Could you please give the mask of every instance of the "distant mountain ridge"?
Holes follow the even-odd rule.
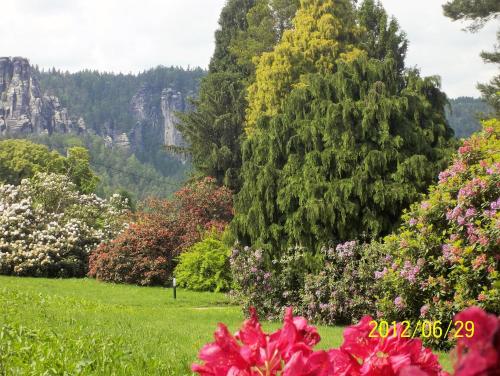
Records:
[[[189,109],[189,97],[196,95],[200,79],[207,73],[201,69],[188,70],[172,67],[159,67],[134,75],[103,73],[88,70],[75,73],[60,72],[55,70],[41,71],[24,57],[2,57],[0,61],[0,138],[27,138],[63,153],[72,145],[81,145],[89,149],[93,168],[98,172],[101,179],[100,194],[107,195],[123,187],[139,199],[151,194],[163,196],[170,194],[176,185],[185,178],[190,168],[185,156],[168,152],[166,146],[182,147],[185,143],[176,127],[176,112]]]

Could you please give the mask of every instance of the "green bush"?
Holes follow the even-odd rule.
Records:
[[[458,151],[453,164],[439,175],[440,182],[430,189],[430,194],[419,204],[415,204],[403,217],[403,224],[397,232],[383,240],[386,252],[393,255],[393,259],[385,265],[381,265],[377,276],[381,294],[376,307],[387,320],[430,320],[448,323],[457,312],[474,305],[496,314],[500,313],[499,245],[500,237],[500,120],[494,119],[485,122],[485,130],[465,141]]]
[[[231,285],[231,274],[229,264],[229,259],[230,249],[212,233],[200,242],[196,243],[185,252],[180,255],[178,264],[174,272],[178,282],[179,286],[198,291],[211,291],[215,292],[228,291]]]
[[[245,312],[251,307],[255,307],[259,315],[269,320],[279,320],[283,315],[286,308],[292,306],[302,312],[302,299],[306,276],[318,273],[323,265],[323,259],[321,254],[314,254],[303,247],[298,246],[287,249],[279,258],[272,258],[269,252],[261,249],[254,249],[249,247],[237,248],[233,250],[230,261],[234,285],[231,294],[235,300],[242,304]]]
[[[321,272],[308,275],[305,280],[305,284],[302,295],[302,313],[310,319],[316,322],[329,325],[340,324],[350,324],[356,322],[366,314],[375,315],[375,303],[377,292],[374,276],[384,256],[381,252],[381,247],[376,245],[359,244],[355,241],[350,241],[333,247],[323,248],[324,266]]]

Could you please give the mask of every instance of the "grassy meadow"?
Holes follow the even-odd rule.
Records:
[[[194,361],[200,348],[211,340],[217,322],[225,322],[234,332],[244,319],[241,308],[231,304],[223,294],[193,292],[180,289],[174,301],[171,289],[106,284],[86,279],[53,280],[29,278],[0,277],[0,376],[21,375],[190,375],[190,364]],[[322,337],[320,348],[338,347],[341,342],[343,328],[319,326],[319,331]],[[280,323],[263,323],[267,330],[278,328]],[[443,359],[447,358],[447,354],[441,354]]]

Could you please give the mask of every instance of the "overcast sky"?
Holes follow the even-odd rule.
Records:
[[[207,67],[214,45],[213,33],[217,27],[217,18],[226,0],[1,0],[2,21],[0,25],[0,56],[27,56],[32,63],[44,68],[56,67],[64,70],[77,71],[85,68],[127,73],[140,71],[159,65],[198,66]],[[453,22],[442,15],[441,6],[446,0],[381,0],[389,14],[395,15],[406,32],[410,41],[408,65],[419,67],[424,75],[441,75],[444,89],[450,97],[466,95],[478,95],[475,85],[479,81],[488,81],[496,72],[496,67],[484,64],[478,54],[483,50],[491,50],[495,40],[495,32],[499,22],[493,21],[477,34],[462,32],[463,24]]]

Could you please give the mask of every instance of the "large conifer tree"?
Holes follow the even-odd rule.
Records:
[[[180,115],[181,122],[179,128],[190,146],[189,150],[196,168],[201,174],[215,177],[219,184],[224,184],[237,192],[240,185],[239,172],[241,165],[241,142],[245,120],[246,96],[247,85],[253,81],[255,75],[254,56],[258,56],[265,51],[270,51],[279,39],[285,28],[289,27],[298,5],[298,0],[229,0],[222,11],[219,21],[220,28],[215,33],[216,46],[211,62],[208,76],[202,81],[198,99],[193,101],[194,108],[192,112]]]
[[[390,231],[397,223],[402,210],[414,202],[434,179],[447,161],[448,143],[453,133],[446,123],[444,111],[446,97],[439,89],[439,80],[434,77],[422,79],[416,70],[403,71],[406,41],[395,24],[387,21],[387,17],[379,6],[366,6],[358,23],[360,31],[357,35],[363,38],[363,24],[374,26],[368,39],[362,39],[354,46],[334,50],[347,51],[365,50],[346,59],[338,54],[315,53],[318,43],[293,43],[286,37],[275,47],[278,57],[303,56],[309,59],[309,64],[298,63],[300,71],[293,67],[295,84],[290,85],[290,75],[273,75],[271,80],[278,81],[282,77],[286,82],[274,83],[274,88],[288,85],[289,89],[278,92],[258,87],[263,98],[273,97],[280,100],[267,102],[268,107],[263,115],[256,116],[254,130],[243,148],[243,186],[236,199],[236,215],[231,228],[242,243],[266,247],[276,252],[290,246],[301,245],[314,251],[330,243],[356,238],[374,238]],[[336,30],[345,30],[346,26],[338,25],[344,20],[335,16],[337,2],[306,0],[301,3],[310,14],[324,14],[315,20],[324,20],[318,27],[322,30],[328,29],[328,20],[336,25]],[[304,41],[318,41],[320,46],[325,46],[310,18],[305,16],[303,10],[297,13],[294,32]],[[258,71],[269,67],[268,61],[262,59]],[[331,47],[342,43],[328,40]],[[325,2],[334,6],[325,8]]]
[[[353,46],[355,35],[359,31],[354,21],[354,8],[351,0],[301,0],[301,5],[293,21],[293,27],[285,31],[281,40],[271,52],[263,53],[258,62],[255,82],[248,88],[247,133],[252,134],[257,120],[262,114],[272,116],[279,112],[284,97],[293,87],[300,84],[300,77],[306,73],[325,73],[334,69],[334,62],[340,58],[346,60],[354,58],[361,51]]]
[[[189,151],[192,157],[195,168],[204,175],[215,177],[219,184],[223,184],[235,190],[239,188],[239,170],[241,163],[240,139],[243,131],[244,116],[246,103],[245,96],[245,81],[248,74],[246,67],[238,64],[238,58],[230,50],[231,43],[238,34],[247,29],[247,13],[255,4],[255,0],[229,0],[221,13],[219,21],[219,28],[215,34],[216,47],[210,63],[209,74],[201,81],[199,97],[192,101],[194,111],[180,115],[179,129],[189,144]]]

